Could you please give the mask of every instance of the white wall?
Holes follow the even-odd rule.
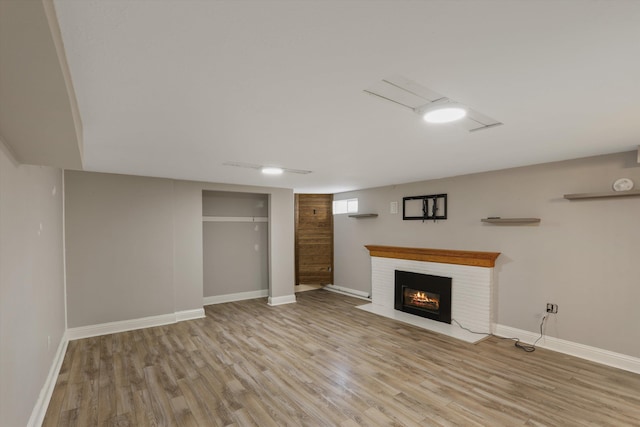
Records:
[[[0,424],[8,426],[26,426],[43,387],[65,330],[63,252],[62,173],[57,169],[16,164],[0,141]]]
[[[636,161],[636,152],[631,152],[562,162],[337,194],[334,199],[358,197],[361,213],[374,212],[380,215],[374,219],[351,219],[339,214],[334,218],[335,236],[335,285],[370,292],[370,256],[363,245],[368,244],[502,252],[496,263],[497,309],[497,324],[537,333],[541,315],[547,302],[559,304],[559,313],[548,322],[547,335],[640,358],[640,310],[636,307],[640,297],[640,265],[637,259],[640,252],[640,197],[577,201],[565,200],[563,194],[610,190],[615,178],[630,177],[640,187],[640,166]],[[448,193],[448,220],[436,222],[402,221],[402,196]],[[532,226],[498,226],[480,223],[480,219],[488,216],[515,217],[540,217],[542,223]],[[389,204],[392,200],[400,203],[399,214],[389,214]]]

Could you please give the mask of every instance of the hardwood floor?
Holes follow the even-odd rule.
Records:
[[[295,285],[294,287],[294,291],[296,294],[300,292],[305,292],[320,289],[324,286],[322,285],[311,285],[303,284],[301,285]]]
[[[515,426],[640,425],[640,376],[546,350],[525,353],[515,348],[512,342],[493,337],[472,345],[353,308],[364,301],[322,290],[299,293],[297,303],[269,308],[262,299],[206,306],[206,318],[169,325],[70,342],[43,426],[286,426],[477,426]]]

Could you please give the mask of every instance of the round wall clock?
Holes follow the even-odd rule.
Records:
[[[613,190],[616,191],[628,191],[632,189],[634,185],[633,181],[631,179],[627,178],[621,178],[616,180],[613,184]]]

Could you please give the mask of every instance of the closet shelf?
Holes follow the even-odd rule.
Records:
[[[371,218],[378,217],[378,214],[376,213],[366,213],[364,214],[356,214],[348,215],[349,218],[357,218],[355,219],[362,218]]]
[[[581,193],[569,194],[565,194],[564,198],[569,200],[590,199],[611,198],[640,196],[640,190],[632,190],[628,191],[621,191],[615,192],[611,191],[605,192]]]
[[[203,222],[268,222],[268,217],[232,217],[210,216],[203,216],[202,219]]]
[[[494,218],[491,217],[487,218],[482,218],[481,221],[486,223],[495,224],[529,224],[540,223],[541,219],[539,218],[498,218],[500,217]]]

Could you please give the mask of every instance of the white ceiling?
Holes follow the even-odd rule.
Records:
[[[19,163],[54,166],[60,168],[82,168],[82,130],[72,85],[64,54],[64,49],[52,1],[0,1],[0,144],[8,148],[11,155]]]
[[[54,0],[84,129],[84,166],[89,170],[207,181],[294,188],[298,192],[337,192],[636,149],[640,141],[640,1],[517,1],[513,0],[425,1],[176,1]],[[471,133],[452,125],[428,125],[410,111],[362,92],[389,75],[401,75],[504,123],[499,127]],[[221,165],[226,161],[271,165],[314,171],[307,175],[263,176],[256,170]]]

